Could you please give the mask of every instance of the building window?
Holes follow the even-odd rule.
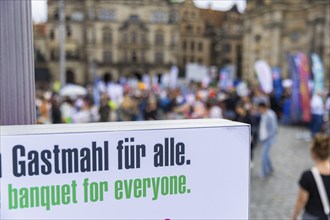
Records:
[[[171,39],[171,45],[172,47],[176,46],[177,42],[176,37],[174,34],[172,34]]]
[[[200,42],[198,44],[198,50],[201,51],[203,50],[203,44],[204,43]]]
[[[141,35],[141,42],[142,44],[146,44],[147,42],[146,35],[147,34],[143,33]]]
[[[73,52],[70,50],[69,50],[65,52],[65,56],[67,60],[73,60],[74,56],[73,57]]]
[[[69,39],[72,35],[72,32],[70,26],[66,26],[66,35]]]
[[[94,44],[96,43],[96,32],[94,27],[91,27],[89,31],[89,43]]]
[[[201,58],[199,58],[198,61],[199,64],[203,64],[203,59]]]
[[[50,30],[50,39],[52,40],[56,39],[55,38],[54,30]]]
[[[186,56],[183,56],[183,65],[186,64]]]
[[[295,42],[298,41],[298,40],[300,36],[299,32],[295,32],[297,31],[293,32],[290,34],[291,41]]]
[[[112,55],[110,51],[104,51],[103,54],[103,62],[106,64],[110,64],[112,60]]]
[[[90,20],[94,20],[95,18],[95,9],[93,8],[89,8],[88,13],[89,18]]]
[[[54,49],[53,48],[50,52],[50,56],[51,60],[55,60],[56,58],[56,54]]]
[[[195,45],[194,41],[191,41],[190,46],[191,51],[194,51],[195,47]]]
[[[103,43],[106,44],[111,44],[112,40],[112,33],[110,29],[111,28],[105,27],[103,29]]]
[[[186,28],[186,32],[188,33],[192,33],[192,29],[193,29],[191,25],[187,25]]]
[[[164,45],[164,33],[161,31],[157,31],[155,37],[155,44],[158,45]]]
[[[185,50],[187,49],[187,42],[184,40],[182,44],[182,49]]]
[[[131,36],[131,42],[132,44],[136,44],[138,41],[137,37],[138,38],[136,31],[132,31]]]
[[[144,63],[146,62],[145,55],[145,51],[142,51],[141,54],[141,62]]]
[[[231,52],[231,45],[229,44],[225,44],[224,47],[224,52],[227,53]]]
[[[129,20],[132,21],[136,21],[134,22],[139,21],[139,19],[140,19],[138,15],[130,15]]]
[[[169,20],[171,24],[172,23],[177,23],[179,19],[179,16],[177,12],[175,11],[171,11]]]
[[[155,11],[151,13],[151,15],[150,19],[152,23],[167,23],[169,20],[169,14],[167,12],[161,11]]]
[[[164,61],[164,56],[163,52],[158,51],[158,52],[155,53],[155,63],[160,64],[162,64]]]
[[[129,43],[128,42],[128,36],[126,32],[124,33],[123,34],[122,42],[125,44]]]
[[[45,62],[46,60],[44,56],[40,50],[35,48],[35,61],[38,62]]]
[[[242,46],[241,45],[237,45],[236,50],[237,55],[238,54],[242,54]]]
[[[136,51],[133,51],[132,54],[132,59],[131,59],[133,63],[137,63],[138,61],[138,59]]]
[[[78,56],[79,52],[77,51],[73,51],[69,50],[67,51],[66,52],[66,58],[69,60],[78,60],[79,58],[79,54]]]
[[[111,9],[99,9],[98,14],[98,19],[100,20],[111,21],[115,21],[116,19],[116,14],[115,10]]]
[[[316,53],[319,54],[319,55],[321,58],[322,59],[324,52],[324,48],[321,44],[320,46],[317,46],[316,49]]]
[[[242,25],[238,25],[240,24],[236,25],[236,30],[237,32],[241,32],[243,29]]]
[[[129,52],[125,51],[124,50],[123,59],[125,63],[128,62],[128,53]]]
[[[75,73],[73,71],[69,70],[67,70],[66,73],[66,79],[67,83],[75,83]]]
[[[193,63],[195,62],[194,56],[191,56],[190,62]]]
[[[71,20],[76,21],[83,21],[84,19],[84,14],[82,12],[78,11],[74,11],[71,16]]]
[[[263,4],[263,0],[257,0],[256,2],[256,6],[259,7],[263,6],[264,2]]]
[[[57,9],[53,16],[54,20],[59,20],[59,15],[58,11],[60,10]]]
[[[261,40],[261,36],[262,35],[259,34],[255,35],[255,39],[256,43],[259,43]]]

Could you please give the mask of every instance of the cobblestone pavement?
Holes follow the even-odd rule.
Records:
[[[251,185],[250,208],[250,219],[290,219],[295,203],[298,190],[298,180],[303,170],[310,168],[313,164],[309,154],[309,142],[297,138],[297,135],[308,132],[305,128],[290,127],[280,127],[276,142],[272,147],[270,154],[274,169],[274,174],[266,179],[257,178],[261,171],[261,145],[259,144],[254,151],[254,165],[251,171]]]

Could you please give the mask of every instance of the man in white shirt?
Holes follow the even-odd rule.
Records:
[[[320,132],[322,127],[323,122],[324,108],[324,103],[320,92],[316,92],[312,97],[311,102],[311,111],[312,117],[310,126],[311,132],[312,137],[314,137],[316,133]]]
[[[271,146],[274,144],[275,139],[277,132],[277,127],[278,127],[276,114],[272,110],[267,107],[266,103],[262,102],[258,105],[259,112],[261,113],[261,118],[259,130],[259,138],[262,144],[262,168],[261,177],[264,178],[272,174],[273,170],[273,169],[269,154]]]

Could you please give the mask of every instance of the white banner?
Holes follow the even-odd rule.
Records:
[[[90,124],[77,125],[19,126],[1,127],[0,175],[1,179],[1,219],[172,219],[248,219],[249,185],[249,145],[250,129],[248,125],[224,120],[188,120],[186,121],[167,121]]]
[[[255,63],[254,67],[257,74],[260,85],[263,91],[267,94],[271,93],[273,90],[273,81],[271,68],[268,63],[264,60],[259,60]]]

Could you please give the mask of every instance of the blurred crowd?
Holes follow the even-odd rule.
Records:
[[[62,123],[84,123],[95,122],[128,121],[155,120],[178,119],[217,118],[222,118],[244,122],[252,125],[252,134],[257,130],[260,117],[257,107],[260,102],[266,103],[276,114],[279,120],[283,124],[290,124],[290,88],[285,88],[281,96],[275,96],[273,93],[266,95],[259,87],[253,88],[246,87],[242,93],[238,87],[234,87],[224,90],[219,87],[217,83],[212,83],[205,85],[199,82],[182,83],[173,87],[156,84],[149,85],[141,81],[133,80],[128,80],[120,82],[105,82],[100,80],[94,85],[90,85],[86,87],[86,93],[82,95],[73,94],[63,95],[55,89],[44,91],[38,91],[36,96],[37,118],[39,124]],[[320,129],[325,129],[330,109],[330,100],[329,95],[319,93],[314,95],[311,101],[311,111],[322,116]]]

